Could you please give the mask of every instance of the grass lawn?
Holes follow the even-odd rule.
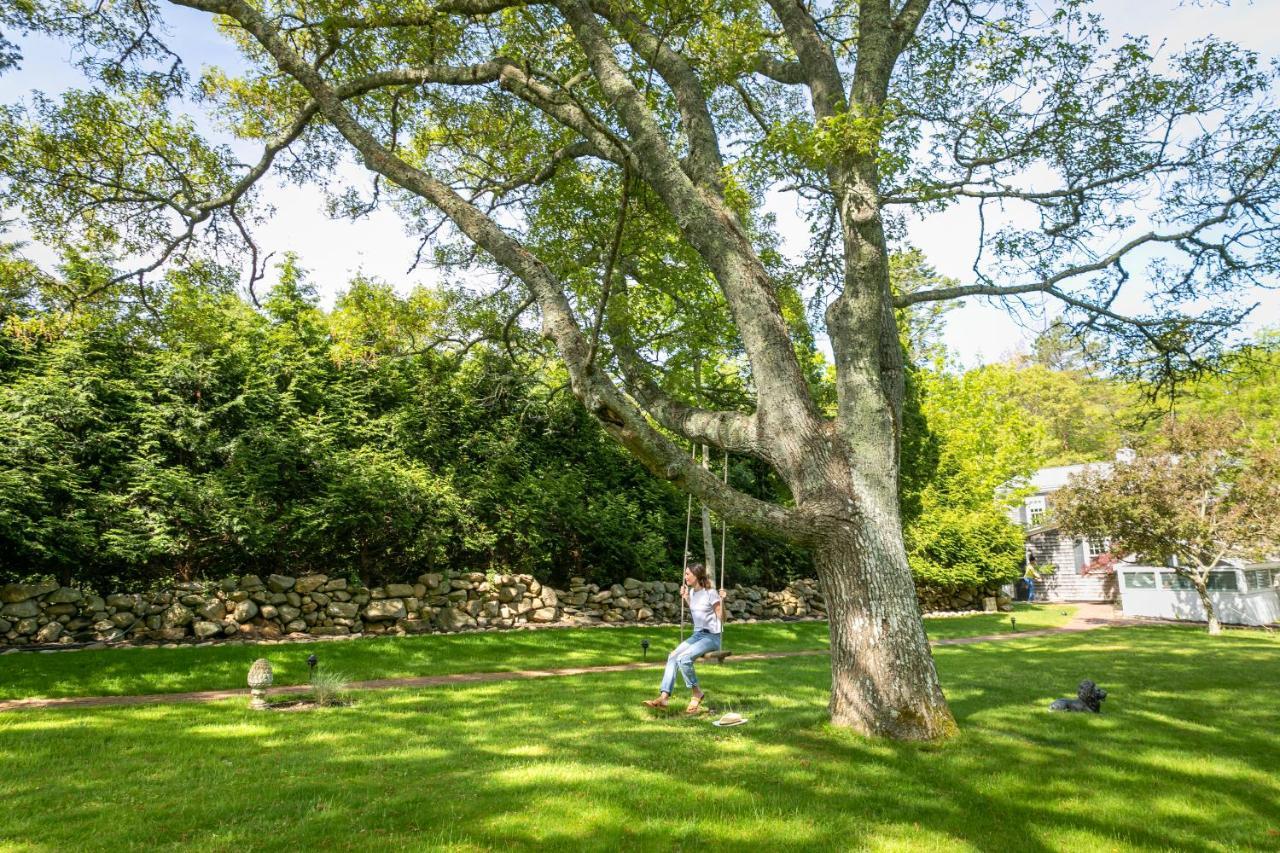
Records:
[[[1196,629],[1145,626],[939,649],[934,653],[962,733],[942,746],[871,742],[823,723],[828,677],[826,658],[792,658],[704,668],[701,675],[713,703],[748,714],[749,725],[720,731],[701,720],[653,715],[637,703],[654,691],[654,673],[640,672],[360,694],[355,706],[304,713],[249,712],[243,702],[0,713],[0,850],[135,849],[570,849],[625,850],[817,849],[926,850],[1275,850],[1280,847],[1280,752],[1275,685],[1280,682],[1280,641],[1273,635],[1235,630],[1215,639]],[[1101,716],[1049,713],[1047,702],[1072,693],[1081,677],[1092,677],[1111,692]]]
[[[22,653],[0,656],[0,699],[142,694],[242,688],[250,662],[264,656],[271,660],[277,685],[298,684],[308,681],[307,655],[315,652],[326,668],[363,680],[473,672],[615,664],[641,659],[641,638],[650,639],[649,659],[661,660],[678,641],[678,627],[570,629],[373,638],[345,641],[301,644],[111,649],[50,654]],[[826,622],[728,624],[725,647],[739,653],[827,648]],[[926,621],[930,636],[935,639],[1010,632],[1009,614],[983,614]],[[1018,605],[1019,631],[1066,624],[1075,608],[1061,605]]]

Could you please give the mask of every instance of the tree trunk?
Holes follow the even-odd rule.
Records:
[[[709,508],[703,505],[701,511],[701,517],[703,537],[703,562],[706,567],[710,577],[714,579],[716,575],[716,552],[714,544],[714,539]]]
[[[1199,596],[1207,618],[1208,626],[1208,634],[1213,635],[1219,635],[1222,631],[1219,619],[1208,592],[1207,583],[1199,578],[1193,578],[1193,584]]]
[[[706,504],[701,504],[701,521],[703,537],[703,561],[712,579],[716,578],[716,556],[710,511]],[[704,444],[702,448],[702,466],[704,470],[709,470],[709,458],[708,447]]]
[[[831,721],[869,736],[908,740],[931,740],[949,737],[957,727],[940,687],[907,562],[895,507],[889,512],[861,512],[858,519],[837,526],[814,548],[815,559],[827,604],[831,647],[832,688],[830,707]]]

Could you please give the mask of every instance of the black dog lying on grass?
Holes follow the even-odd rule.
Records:
[[[1101,704],[1107,695],[1107,691],[1097,686],[1093,681],[1087,679],[1078,684],[1077,699],[1057,699],[1048,708],[1053,711],[1074,711],[1100,713]]]

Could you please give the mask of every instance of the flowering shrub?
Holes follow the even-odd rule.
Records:
[[[1083,567],[1083,574],[1113,574],[1116,566],[1120,561],[1116,556],[1110,553],[1103,553],[1098,555]]]

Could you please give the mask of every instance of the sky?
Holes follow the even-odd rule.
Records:
[[[357,274],[385,280],[404,292],[417,283],[431,283],[433,273],[422,267],[408,275],[418,241],[405,233],[400,219],[389,211],[379,211],[357,222],[328,218],[322,192],[314,186],[299,187],[268,179],[259,195],[277,211],[271,221],[255,227],[255,235],[264,251],[295,251],[327,304]],[[1164,39],[1172,50],[1208,33],[1240,44],[1271,58],[1280,54],[1275,21],[1280,18],[1280,0],[1259,0],[1225,5],[1214,0],[1191,2],[1184,0],[1102,0],[1095,5],[1113,33],[1143,34],[1156,45]],[[962,365],[973,366],[1027,351],[1035,334],[1053,315],[1052,305],[1040,316],[1017,321],[999,306],[970,299],[949,314],[943,340]],[[978,223],[972,206],[958,205],[945,212],[909,222],[909,239],[941,273],[969,282]],[[65,44],[31,38],[22,43],[24,60],[20,69],[0,76],[0,104],[23,99],[32,89],[55,92],[80,83],[79,74],[69,64],[70,49]],[[207,14],[169,6],[164,13],[171,32],[171,41],[195,66],[214,65],[234,69],[240,61],[231,46],[215,34]],[[1259,291],[1249,296],[1260,304],[1245,329],[1246,335],[1261,328],[1280,326],[1280,292]],[[778,218],[785,248],[793,253],[802,250],[807,228],[785,202],[770,205]],[[39,261],[47,261],[37,249],[30,253]],[[256,156],[245,147],[245,159]]]

